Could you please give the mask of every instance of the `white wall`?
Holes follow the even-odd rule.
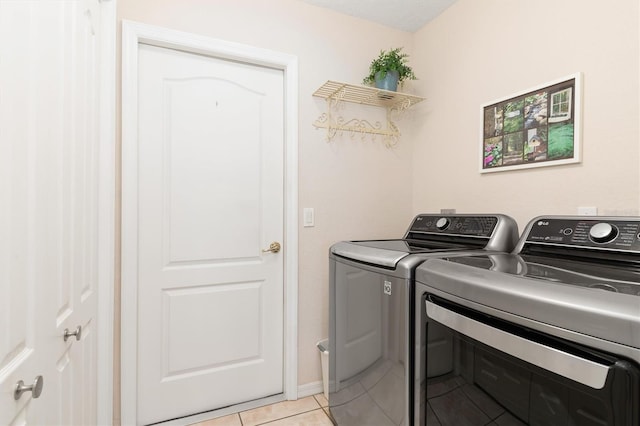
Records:
[[[639,33],[637,0],[619,0],[605,4],[580,0],[539,0],[535,2],[516,0],[460,0],[415,34],[414,64],[421,77],[417,87],[428,98],[425,121],[417,126],[414,147],[413,212],[455,207],[459,212],[494,211],[513,215],[522,229],[529,219],[541,214],[576,214],[578,206],[598,206],[598,214],[638,214],[640,193],[639,92]],[[576,72],[583,72],[583,155],[581,164],[485,174],[478,173],[480,159],[481,105]],[[423,186],[424,181],[432,181],[435,185]]]

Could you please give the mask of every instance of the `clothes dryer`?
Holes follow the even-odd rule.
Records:
[[[450,257],[472,253],[507,252],[513,249],[518,238],[517,223],[508,216],[496,214],[482,215],[444,215],[422,214],[414,218],[403,238],[392,240],[347,241],[334,244],[330,250],[329,410],[334,422],[339,425],[413,425],[413,305],[415,268],[427,258],[442,256]]]
[[[487,254],[426,260],[416,270],[415,424],[431,426],[505,424],[514,425],[594,425],[640,426],[640,218],[548,216],[536,218],[529,223],[513,254]]]

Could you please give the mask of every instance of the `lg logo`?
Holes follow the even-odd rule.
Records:
[[[392,293],[392,283],[389,281],[384,281],[384,286],[383,291],[385,295],[391,295]]]
[[[539,226],[545,226],[549,225],[549,222],[547,221],[538,221],[537,224]]]

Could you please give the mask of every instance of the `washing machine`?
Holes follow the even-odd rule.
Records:
[[[531,219],[512,254],[484,254],[426,260],[417,268],[415,289],[416,325],[414,416],[418,425],[436,426],[457,425],[594,425],[639,426],[640,419],[640,217],[621,217],[548,216]]]
[[[413,305],[415,268],[427,258],[446,255],[450,257],[471,253],[506,252],[512,250],[518,239],[517,223],[508,216],[496,214],[474,215],[451,215],[421,214],[414,218],[403,238],[387,240],[345,241],[332,245],[329,257],[330,273],[329,386],[329,412],[336,425],[413,425]]]

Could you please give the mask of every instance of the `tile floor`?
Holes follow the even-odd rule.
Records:
[[[255,426],[259,425],[280,426],[331,426],[333,425],[326,412],[328,403],[323,393],[303,398],[293,401],[285,401],[206,421],[190,425],[193,426]]]

